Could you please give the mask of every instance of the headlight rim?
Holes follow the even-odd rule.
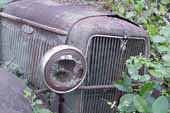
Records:
[[[78,88],[83,82],[86,76],[87,70],[87,63],[86,58],[81,51],[82,50],[80,50],[77,48],[70,45],[60,45],[58,46],[57,46],[51,49],[46,53],[42,59],[41,64],[42,68],[41,66],[41,70],[44,80],[43,80],[45,84],[47,87],[48,88],[52,91],[59,94],[62,94],[71,92]],[[77,85],[72,88],[66,91],[60,91],[55,89],[56,87],[51,83],[50,85],[50,83],[46,77],[47,77],[46,73],[47,69],[46,67],[49,62],[51,58],[55,57],[58,54],[56,53],[63,52],[65,50],[69,50],[73,52],[73,51],[78,54],[80,55],[81,59],[81,60],[83,63],[83,75],[81,75],[82,79],[81,77],[80,83],[79,81]]]

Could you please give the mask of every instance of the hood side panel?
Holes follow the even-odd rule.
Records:
[[[20,1],[17,1],[6,6],[4,10],[5,13],[15,16],[25,19],[35,22],[52,27],[57,28],[68,31],[72,25],[74,23],[82,18],[89,17],[87,16],[102,15],[108,15],[112,13],[108,12],[107,12],[102,9],[99,9],[90,5],[74,5],[76,4],[68,5],[69,4],[65,5],[51,0],[24,0]]]

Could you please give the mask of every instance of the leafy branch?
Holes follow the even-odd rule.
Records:
[[[35,92],[31,89],[27,87],[24,91],[24,95],[26,99],[27,98],[30,102],[32,107],[33,113],[53,113],[48,109],[46,108],[43,102],[39,99],[38,98],[34,93]]]
[[[116,109],[120,113],[127,113],[131,112],[136,113],[138,112],[143,113],[170,113],[170,55],[170,7],[169,9],[170,4],[170,0],[160,0],[162,1],[154,0],[118,0],[113,3],[112,0],[108,1],[112,3],[112,10],[118,14],[124,17],[134,21],[144,27],[147,31],[149,35],[151,44],[151,54],[150,58],[146,58],[139,56],[132,57],[126,61],[127,71],[123,75],[123,79],[118,81],[114,82],[115,87],[121,91],[125,92],[123,96],[120,97],[119,103],[115,103],[109,102],[108,103],[111,107]],[[145,72],[142,71],[145,70]]]

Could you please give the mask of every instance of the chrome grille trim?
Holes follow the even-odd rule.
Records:
[[[104,85],[111,85],[114,79],[115,80],[121,79],[122,70],[125,70],[125,64],[124,66],[126,59],[130,56],[138,55],[142,52],[144,56],[147,56],[147,43],[145,39],[141,37],[142,38],[129,37],[126,45],[126,49],[124,51],[120,48],[124,41],[125,44],[126,42],[123,37],[115,36],[99,35],[95,35],[91,37],[90,38],[88,44],[86,53],[86,57],[88,62],[88,74],[86,79],[84,83],[85,86]],[[102,98],[111,101],[118,101],[118,97],[122,94],[121,93],[115,89],[104,89],[104,90],[98,89],[89,90],[85,89],[87,90],[82,90],[81,95],[81,104],[80,113],[107,113],[111,113],[115,111],[107,107],[107,102],[103,103],[98,101]],[[108,73],[114,73],[112,76]],[[108,92],[104,94],[104,91]],[[96,94],[101,96],[95,96]],[[133,44],[134,47],[130,46]],[[114,64],[116,65],[111,65]],[[106,76],[101,76],[104,75]]]
[[[88,54],[87,56],[90,45],[91,41],[94,37],[103,37],[114,38],[118,38],[123,39],[123,36],[118,36],[104,35],[97,34],[95,35],[90,36],[87,44],[86,49],[85,57],[87,58]],[[145,41],[147,44],[146,43],[145,48],[149,48],[149,44],[148,44],[146,39],[145,38],[147,37],[128,37],[128,39],[139,39],[140,41],[140,39]],[[147,58],[149,53],[148,49],[146,49],[145,54],[145,55]]]

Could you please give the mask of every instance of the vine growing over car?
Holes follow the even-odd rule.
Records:
[[[109,0],[107,4],[112,4],[112,10],[116,13],[137,23],[145,28],[149,34],[151,45],[150,57],[146,58],[142,56],[138,56],[132,57],[126,62],[127,68],[127,72],[124,72],[123,79],[118,81],[114,82],[114,86],[120,90],[126,93],[120,97],[119,103],[113,102],[107,102],[113,109],[117,109],[117,112],[122,113],[139,113],[137,112],[144,113],[170,113],[170,21],[170,0],[160,0],[162,1],[154,0],[119,0],[115,1]],[[148,70],[144,75],[140,75],[139,70],[144,67]]]

